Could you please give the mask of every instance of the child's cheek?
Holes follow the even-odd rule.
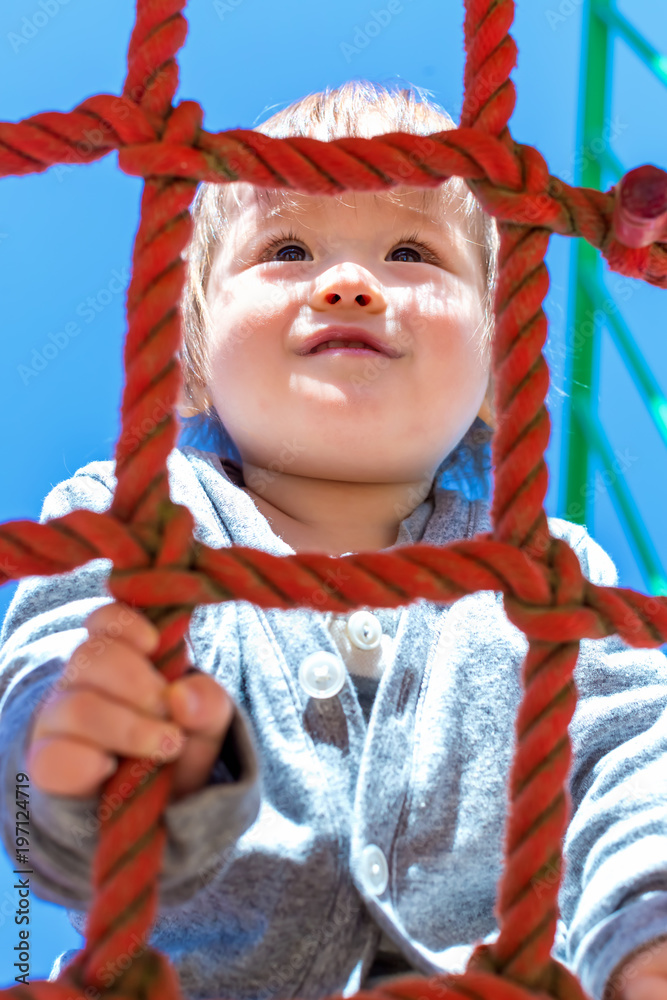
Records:
[[[267,302],[250,311],[246,310],[240,315],[230,315],[223,329],[218,328],[214,340],[214,351],[229,356],[236,353],[244,354],[248,348],[254,350],[255,344],[259,349],[271,341],[281,342],[289,331],[289,326],[286,331],[282,312]]]

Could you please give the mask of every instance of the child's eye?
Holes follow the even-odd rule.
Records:
[[[259,262],[277,261],[292,262],[309,260],[313,259],[309,252],[300,242],[293,231],[281,233],[275,237],[264,247],[259,256]],[[411,235],[399,241],[399,245],[392,250],[385,259],[416,263],[425,262],[437,265],[441,265],[441,259],[432,247]]]
[[[408,238],[400,243],[411,243],[411,246],[402,245],[397,247],[391,251],[386,259],[391,260],[397,260],[401,262],[426,262],[434,264],[440,264],[441,262],[439,257],[431,247],[427,244],[417,240]],[[394,255],[403,255],[402,257]]]
[[[275,252],[274,256],[280,260],[288,260],[292,261],[297,260],[304,260],[306,252],[303,247],[295,245],[288,245]]]
[[[264,262],[274,260],[291,262],[292,261],[301,261],[313,258],[308,256],[309,252],[302,246],[294,242],[298,239],[292,232],[281,234],[272,240],[262,251],[260,255],[260,262]]]

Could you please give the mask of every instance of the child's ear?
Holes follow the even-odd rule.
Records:
[[[478,416],[488,425],[494,430],[496,429],[496,425],[494,417],[488,397],[488,392],[478,412]]]
[[[179,415],[183,418],[188,418],[193,416],[198,412],[196,408],[185,402],[181,391],[176,402],[175,407]]]
[[[193,400],[185,391],[183,384],[181,382],[175,406],[179,414],[182,418],[187,418],[192,417],[200,413],[205,406],[197,405],[197,400]]]

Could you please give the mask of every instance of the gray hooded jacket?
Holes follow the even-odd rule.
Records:
[[[159,913],[149,943],[170,956],[187,998],[225,996],[246,1000],[352,994],[390,972],[413,968],[423,975],[463,970],[476,941],[496,940],[495,897],[501,869],[508,782],[527,641],[504,614],[501,592],[482,591],[443,606],[420,599],[407,607],[333,615],[307,609],[263,610],[244,600],[196,607],[187,639],[193,664],[214,676],[235,701],[235,717],[206,787],[166,808],[167,839],[159,885]],[[660,650],[632,649],[615,636],[583,641],[575,674],[579,698],[570,729],[572,760],[568,783],[573,807],[564,845],[566,866],[559,895],[561,916],[552,954],[579,976],[586,991],[598,1000],[615,966],[641,946],[667,933],[667,660]],[[112,600],[105,586],[111,561],[98,559],[68,574],[23,579],[9,608],[0,637],[0,778],[3,790],[2,834],[11,859],[15,854],[15,777],[26,768],[26,748],[32,716],[87,632],[81,623],[94,609]],[[91,897],[91,863],[98,841],[97,800],[54,796],[29,788],[31,885],[40,897],[68,908],[71,922],[82,934]],[[194,514],[197,538],[212,547],[251,546],[278,555],[293,554],[213,453],[188,447],[172,449],[168,462],[171,496]],[[428,496],[401,524],[395,545],[446,544],[491,529],[487,502],[434,486]],[[41,522],[79,508],[106,510],[115,486],[113,461],[92,462],[51,490],[44,503]],[[618,583],[615,565],[585,529],[552,516],[550,532],[570,542],[588,579],[609,587]],[[78,952],[69,949],[55,961],[51,978]]]

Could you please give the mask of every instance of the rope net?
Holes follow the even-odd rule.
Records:
[[[493,945],[476,944],[465,973],[430,977],[403,975],[358,995],[426,1000],[521,1000],[546,995],[564,1000],[584,1000],[577,977],[550,956],[556,930],[563,838],[568,823],[569,797],[566,783],[571,757],[568,727],[578,701],[573,676],[581,640],[617,634],[631,646],[655,648],[667,641],[667,599],[588,582],[570,545],[550,535],[544,507],[550,420],[545,404],[550,375],[542,351],[549,330],[542,305],[550,284],[544,260],[550,233],[583,238],[602,252],[611,269],[664,288],[667,284],[667,173],[653,166],[638,167],[607,192],[569,186],[551,174],[538,149],[514,142],[507,126],[517,97],[510,75],[516,61],[513,0],[466,0],[464,94],[460,128],[426,137],[400,133],[323,142],[308,138],[273,139],[251,130],[203,131],[201,107],[194,100],[171,104],[179,81],[176,55],[186,40],[185,0],[137,0],[122,95],[95,94],[67,113],[45,112],[16,123],[0,123],[0,175],[40,173],[55,164],[92,162],[117,148],[120,169],[145,179],[128,292],[121,432],[115,448],[117,486],[109,512],[78,510],[43,524],[22,520],[0,525],[0,583],[28,576],[64,573],[100,556],[112,560],[108,592],[150,616],[160,631],[160,644],[151,661],[170,683],[189,668],[185,639],[192,611],[199,604],[241,599],[268,608],[348,612],[359,607],[399,607],[420,598],[447,604],[479,590],[502,591],[507,618],[528,637],[510,780],[503,869],[494,911],[501,934]],[[247,547],[209,548],[193,539],[193,516],[169,496],[166,461],[179,431],[173,411],[180,383],[180,298],[187,268],[181,255],[193,232],[189,209],[199,182],[241,181],[313,194],[385,190],[402,183],[433,188],[456,174],[466,180],[485,210],[497,218],[500,234],[499,275],[495,297],[496,329],[492,352],[497,428],[491,444],[495,476],[490,532],[440,548],[419,544],[388,553],[364,552],[336,558],[315,553],[278,557]],[[164,955],[146,945],[157,913],[157,885],[165,839],[163,819],[175,764],[136,766],[135,758],[124,758],[104,788],[105,811],[93,871],[94,893],[87,919],[85,947],[53,982],[38,981],[0,991],[7,1000],[86,1000],[104,996],[172,1000],[183,997],[175,971]],[[135,955],[128,968],[116,959]]]

